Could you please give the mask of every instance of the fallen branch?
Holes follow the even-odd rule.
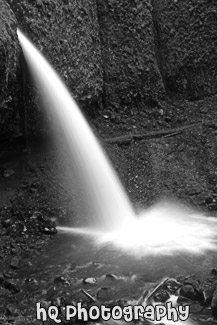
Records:
[[[89,298],[92,302],[97,303],[98,303],[98,300],[95,298],[85,290],[83,289],[81,290],[83,294]]]
[[[139,305],[143,303],[145,301],[146,303],[150,300],[160,287],[161,287],[166,283],[169,278],[167,277],[163,279],[153,290],[149,291],[147,289],[145,290],[144,291],[142,295],[139,299],[137,303],[137,305]]]
[[[138,141],[142,140],[146,138],[163,137],[163,136],[166,137],[173,136],[179,134],[185,130],[188,129],[195,127],[202,124],[202,122],[198,122],[198,123],[191,124],[180,127],[168,129],[158,130],[149,132],[142,134],[131,134],[115,137],[103,140],[107,143],[121,145],[130,143],[133,141]]]

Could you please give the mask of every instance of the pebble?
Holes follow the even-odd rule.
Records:
[[[3,177],[7,178],[13,175],[14,174],[15,174],[14,170],[10,169],[5,169],[3,173]]]
[[[12,225],[13,224],[13,220],[11,218],[7,218],[2,221],[2,225],[6,228]]]
[[[96,278],[85,278],[83,281],[83,283],[88,284],[95,284],[97,282]]]
[[[57,229],[54,227],[48,228],[50,227],[42,227],[40,231],[44,234],[47,235],[55,235],[57,233]]]
[[[31,278],[26,278],[25,281],[25,283],[29,284],[33,284],[37,285],[38,283],[38,281],[34,278],[29,277]]]
[[[107,278],[114,279],[115,280],[119,280],[120,278],[120,276],[110,273],[105,275],[106,277]]]
[[[54,279],[54,283],[58,283],[64,285],[65,286],[69,286],[71,284],[70,279],[67,278],[63,276],[59,276]]]
[[[19,267],[20,259],[18,257],[14,257],[11,259],[10,266],[10,267],[14,269],[18,269]]]

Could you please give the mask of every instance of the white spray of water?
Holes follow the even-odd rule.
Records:
[[[114,229],[124,221],[133,219],[134,212],[130,202],[120,182],[106,156],[82,114],[77,105],[56,73],[45,59],[19,29],[18,32],[18,37],[23,50],[24,55],[40,93],[51,113],[55,114],[65,135],[65,138],[68,143],[73,169],[73,175],[77,176],[77,182],[80,188],[82,194],[83,206],[82,214],[86,214],[93,224],[98,224],[98,228],[110,229]]]
[[[61,232],[71,232],[77,234],[91,236],[99,246],[104,246],[111,244],[116,247],[135,256],[142,257],[146,255],[171,255],[177,253],[183,252],[195,254],[202,254],[207,251],[217,251],[217,219],[213,217],[207,217],[173,203],[166,204],[160,202],[148,210],[141,212],[138,217],[126,222],[120,227],[116,227],[115,231],[108,232],[93,231],[87,228],[78,228],[58,227]]]
[[[93,236],[99,245],[110,243],[121,249],[140,255],[151,254],[171,254],[178,251],[185,251],[199,254],[207,250],[216,250],[217,219],[208,218],[199,214],[191,213],[175,205],[158,205],[136,216],[125,192],[110,164],[79,109],[60,79],[44,58],[25,36],[18,29],[18,35],[24,54],[43,99],[52,113],[56,115],[63,130],[68,144],[74,172],[77,177],[82,195],[83,205],[93,227],[85,229],[67,228],[58,228],[64,231]]]

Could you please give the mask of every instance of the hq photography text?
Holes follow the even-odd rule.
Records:
[[[182,305],[175,307],[172,306],[172,302],[168,302],[164,305],[145,305],[147,306],[139,305],[131,305],[123,307],[117,305],[112,307],[108,307],[104,305],[99,305],[101,306],[94,305],[89,308],[84,308],[80,302],[75,305],[68,305],[60,309],[54,305],[47,308],[42,307],[40,301],[36,305],[36,316],[37,320],[46,321],[49,319],[53,320],[55,323],[60,324],[61,322],[60,313],[63,318],[64,314],[64,320],[69,321],[73,319],[84,321],[96,320],[100,318],[106,321],[111,319],[116,320],[120,320],[122,319],[127,322],[130,322],[134,320],[140,320],[145,319],[149,321],[155,321],[170,320],[175,322],[180,321],[186,321],[189,317],[190,309],[190,305]]]

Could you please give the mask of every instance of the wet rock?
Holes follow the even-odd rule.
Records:
[[[154,301],[156,302],[160,302],[164,303],[165,302],[170,298],[170,294],[165,290],[161,290],[157,292],[154,296]]]
[[[30,193],[34,195],[38,193],[38,190],[36,188],[32,187],[31,187],[29,191],[30,191]]]
[[[185,276],[181,274],[180,273],[177,277],[176,275],[176,280],[181,283],[182,282],[184,282],[185,278]]]
[[[3,173],[3,177],[7,178],[13,175],[14,174],[15,174],[14,170],[10,169],[5,169]]]
[[[59,276],[54,279],[54,283],[56,283],[61,284],[65,286],[69,286],[71,283],[70,279],[67,278],[63,276]]]
[[[206,306],[207,304],[207,306],[211,304],[213,295],[215,291],[215,287],[210,287],[212,288],[206,288],[203,292],[204,298],[204,302]]]
[[[54,305],[59,308],[60,307],[62,307],[68,305],[72,305],[71,301],[67,298],[62,296],[58,297],[55,297],[55,298],[51,300],[51,305]],[[58,310],[61,311],[61,309]],[[76,306],[76,303],[75,304]]]
[[[95,261],[91,263],[93,264],[92,265],[96,266],[97,268],[101,268],[106,265],[103,264]]]
[[[26,284],[32,284],[37,285],[38,283],[38,281],[34,278],[28,277],[30,278],[26,278],[25,281]]]
[[[43,234],[48,235],[55,235],[57,233],[57,229],[56,228],[51,226],[52,227],[48,227],[44,226],[46,227],[40,227],[40,230]]]
[[[215,318],[217,318],[217,287],[213,293],[212,299],[211,302],[211,307],[212,313]]]
[[[213,268],[211,271],[211,274],[215,276],[217,276],[217,268]]]
[[[83,281],[83,283],[88,284],[96,284],[97,281],[96,278],[85,278]]]
[[[106,277],[107,278],[115,280],[119,280],[121,277],[115,274],[110,273],[105,275]]]
[[[45,300],[41,300],[40,302],[41,306],[42,307],[46,309],[52,304],[50,302]]]
[[[209,204],[213,203],[213,198],[214,197],[210,196],[205,199],[205,203],[209,205]]]
[[[195,295],[195,300],[201,302],[205,301],[204,300],[204,297],[203,292],[200,287],[200,282],[197,280],[190,278],[186,279],[185,278],[184,285],[191,285],[193,287]]]
[[[32,220],[37,220],[39,223],[39,229],[43,234],[50,235],[55,235],[57,232],[56,226],[55,222],[51,220],[46,216],[44,216],[41,212],[37,211],[35,211],[31,217]]]
[[[165,286],[170,293],[173,294],[183,285],[175,279],[170,278],[170,279],[167,280],[165,284]]]
[[[13,257],[10,263],[10,267],[14,269],[18,269],[19,268],[20,260],[18,257]]]
[[[188,298],[181,296],[179,296],[177,300],[177,303],[181,305],[186,305],[184,304],[188,305],[191,305],[192,304],[192,300]]]
[[[184,284],[180,290],[180,295],[189,299],[193,301],[197,300],[196,299],[196,294],[194,289],[192,285],[186,284],[185,285]]]
[[[7,219],[6,217],[3,221],[2,219],[2,225],[6,228],[12,225],[13,223],[13,219],[9,217]]]

